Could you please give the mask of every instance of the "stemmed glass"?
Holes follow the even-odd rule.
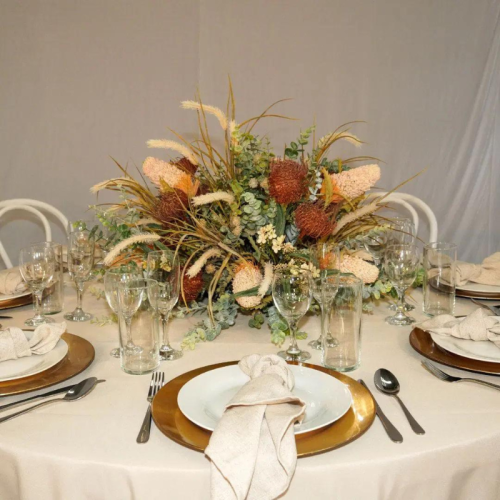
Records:
[[[363,238],[363,244],[366,250],[370,253],[373,258],[374,264],[378,267],[381,265],[383,258],[387,241],[387,232],[386,228],[381,228],[379,229],[374,229],[368,234]]]
[[[105,295],[109,306],[115,314],[119,315],[118,296],[117,288],[119,283],[135,280],[142,278],[142,271],[137,267],[131,264],[129,264],[114,268],[108,269],[104,276],[104,285]],[[118,358],[120,357],[120,348],[113,348],[110,352],[111,356]],[[120,336],[121,334],[121,320],[118,321]]]
[[[305,361],[311,357],[310,353],[299,349],[296,338],[297,326],[298,322],[306,313],[311,305],[312,295],[311,273],[307,271],[295,274],[290,271],[284,270],[276,272],[273,279],[272,292],[274,304],[289,326],[291,340],[289,348],[285,351],[278,352],[278,355],[288,361]]]
[[[70,276],[74,281],[77,289],[77,304],[76,308],[73,312],[65,314],[64,318],[70,321],[81,322],[90,320],[93,316],[89,313],[84,312],[82,308],[82,296],[85,282],[90,279],[93,267],[94,260],[95,240],[93,235],[86,229],[81,231],[75,231],[70,234],[68,240],[68,269]]]
[[[340,273],[338,270],[338,264],[340,261],[338,248],[321,242],[316,248],[316,258],[319,270],[319,276],[311,278],[312,292],[314,298],[320,306],[321,314],[321,332],[318,339],[310,341],[308,345],[314,349],[319,350],[323,350],[323,338],[329,347],[333,347],[337,344],[336,340],[332,337],[328,327],[329,310],[337,293]]]
[[[44,289],[52,282],[56,269],[56,259],[54,249],[50,246],[44,243],[30,246],[21,250],[19,258],[20,270],[22,277],[33,294],[35,310],[35,316],[25,321],[25,325],[34,327],[46,323],[53,323],[54,319],[45,317],[41,313],[41,303]]]
[[[406,290],[415,280],[420,259],[419,251],[416,245],[400,244],[388,245],[386,250],[384,264],[386,273],[398,293],[399,301],[396,314],[386,318],[386,322],[392,325],[409,325],[416,321],[415,319],[405,314],[404,299],[404,295]]]
[[[119,313],[123,318],[126,328],[126,340],[124,348],[130,352],[137,352],[142,351],[140,347],[134,345],[132,341],[131,326],[133,317],[141,305],[147,290],[147,281],[143,279],[134,279],[118,283],[116,288],[117,292],[117,300]]]
[[[168,334],[168,321],[170,313],[178,301],[180,289],[180,267],[178,258],[167,250],[149,252],[147,260],[147,277],[157,282],[151,282],[148,287],[148,297],[152,307],[160,317],[162,325],[162,344],[159,350],[161,360],[175,360],[183,356],[182,351],[176,350],[170,345]]]

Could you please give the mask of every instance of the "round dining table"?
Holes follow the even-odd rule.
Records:
[[[365,381],[383,411],[403,435],[404,441],[398,444],[390,441],[378,418],[359,439],[333,451],[300,459],[285,498],[294,499],[383,500],[418,499],[483,500],[500,498],[500,391],[474,384],[445,382],[436,378],[421,366],[422,357],[410,347],[409,337],[412,327],[389,326],[383,319],[390,313],[387,302],[381,301],[362,320],[361,367],[347,375]],[[146,398],[151,375],[128,375],[120,369],[120,360],[109,356],[110,350],[118,345],[117,324],[68,323],[67,331],[87,339],[95,347],[95,360],[84,372],[55,388],[93,376],[106,380],[84,399],[75,402],[54,404],[0,424],[0,499],[5,500],[125,500],[210,499],[210,462],[203,454],[184,447],[165,436],[153,424],[149,441],[138,445],[136,438],[147,408]],[[221,362],[234,361],[252,353],[271,354],[279,350],[270,341],[270,333],[266,326],[259,330],[248,327],[248,317],[239,315],[235,326],[222,332],[215,341],[201,343],[193,350],[185,351],[182,359],[162,362],[160,367],[167,381],[196,368]],[[376,391],[372,377],[378,368],[387,368],[397,376],[401,385],[400,397],[425,430],[425,435],[414,434],[396,399]],[[100,320],[111,314],[105,299],[87,290],[84,296],[84,308]],[[200,319],[196,317],[172,320],[170,334],[173,345],[178,346],[188,328]],[[3,327],[20,326],[33,313],[31,305],[2,311],[14,318],[2,321]],[[319,335],[319,320],[309,316],[300,326],[314,339]],[[411,314],[419,321],[426,319],[421,310],[421,290],[413,290],[409,299],[417,307]],[[65,289],[65,311],[73,310],[76,301],[73,287],[69,283]],[[477,307],[465,299],[457,299],[456,314],[468,314]],[[22,399],[25,395],[0,397],[0,405]],[[474,374],[478,378],[500,383],[500,377]],[[320,351],[313,351],[311,363],[321,364]],[[466,372],[442,366],[448,373],[468,376]],[[53,317],[58,321],[64,320],[61,312]],[[92,284],[94,292],[102,285]],[[305,348],[307,342],[303,340],[298,343]]]

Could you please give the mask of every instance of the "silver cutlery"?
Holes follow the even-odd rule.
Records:
[[[483,303],[473,298],[470,300],[475,304],[490,311],[497,316],[500,315],[500,306],[493,306],[486,304]]]
[[[0,319],[14,319],[10,316],[8,316],[0,315]]]
[[[374,376],[374,381],[375,385],[379,391],[388,395],[396,398],[402,409],[413,431],[417,434],[421,435],[425,434],[425,430],[418,423],[398,396],[400,389],[400,385],[398,380],[394,374],[388,370],[384,368],[377,370]]]
[[[440,379],[447,382],[471,382],[486,386],[495,389],[500,390],[500,385],[495,384],[478,379],[474,378],[465,378],[453,376],[446,373],[439,368],[427,361],[422,361],[422,366],[430,372],[431,374]]]
[[[158,392],[164,384],[164,378],[165,380],[164,372],[156,372],[152,374],[152,376],[147,397],[148,404],[148,408],[136,440],[136,442],[141,444],[146,443],[149,439],[150,435],[151,423],[151,406],[153,399]]]
[[[376,414],[379,418],[387,434],[392,441],[398,443],[403,443],[403,438],[401,434],[385,415],[381,409],[373,396],[373,395],[367,386],[361,378],[357,381],[366,388],[371,395],[374,401],[376,410]]]
[[[40,399],[48,397],[62,393],[65,393],[75,387],[78,384],[73,384],[71,385],[65,386],[61,388],[53,390],[43,394],[33,396],[14,402],[10,403],[0,406],[0,412],[34,401]],[[97,380],[96,384],[100,383],[105,382],[105,380]],[[0,393],[0,397],[2,396]]]
[[[97,383],[97,379],[95,376],[90,378],[86,379],[77,384],[68,391],[65,396],[61,398],[57,398],[42,402],[28,408],[1,418],[0,419],[0,423],[4,422],[27,413],[37,408],[58,402],[72,402],[81,399],[90,393],[95,387]]]

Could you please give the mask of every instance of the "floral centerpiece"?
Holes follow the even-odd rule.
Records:
[[[273,117],[288,119],[271,111],[274,104],[255,117],[237,122],[233,94],[230,88],[226,111],[202,103],[201,99],[182,102],[182,108],[194,111],[197,115],[199,138],[193,142],[172,131],[177,140],[157,139],[147,141],[150,148],[174,154],[176,159],[148,157],[144,160],[140,182],[117,163],[123,176],[105,181],[93,187],[93,193],[105,189],[120,192],[120,201],[109,207],[96,206],[98,217],[110,232],[110,250],[104,262],[108,267],[134,262],[142,266],[150,250],[167,249],[178,254],[182,263],[181,300],[177,315],[207,312],[207,316],[186,334],[182,347],[193,348],[196,342],[215,339],[222,330],[233,325],[238,311],[250,315],[249,326],[260,328],[267,320],[273,342],[280,345],[288,334],[287,327],[274,308],[270,291],[274,270],[279,267],[304,268],[317,272],[310,258],[310,249],[319,242],[328,241],[339,245],[341,249],[340,271],[358,276],[365,284],[365,298],[377,298],[391,291],[391,286],[379,276],[379,269],[367,259],[368,254],[359,251],[358,242],[362,236],[384,225],[376,213],[383,205],[383,197],[366,196],[380,178],[381,170],[371,157],[359,156],[343,159],[331,156],[336,142],[345,141],[358,148],[363,142],[350,131],[354,122],[345,124],[317,139],[314,127],[307,128],[279,154],[274,151],[268,139],[254,134],[255,125],[262,120]],[[219,130],[213,134],[208,130],[211,119]]]

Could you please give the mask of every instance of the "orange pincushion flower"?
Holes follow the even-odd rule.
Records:
[[[192,278],[189,278],[185,273],[183,279],[183,287],[184,295],[186,303],[196,300],[198,296],[203,288],[203,276],[201,271]]]
[[[332,233],[335,227],[335,215],[337,211],[335,209],[327,211],[325,210],[322,202],[315,202],[313,203],[304,203],[299,206],[295,213],[295,222],[300,232],[300,237],[308,236],[312,238],[317,239],[327,236]]]
[[[278,159],[274,159],[270,166],[270,174],[268,179],[270,195],[280,204],[287,204],[297,202],[307,193],[307,166],[292,160]]]
[[[163,193],[158,197],[158,201],[154,209],[154,217],[163,223],[164,226],[168,227],[176,222],[185,220],[187,215],[188,199],[187,195],[182,191],[177,189],[173,191]]]

